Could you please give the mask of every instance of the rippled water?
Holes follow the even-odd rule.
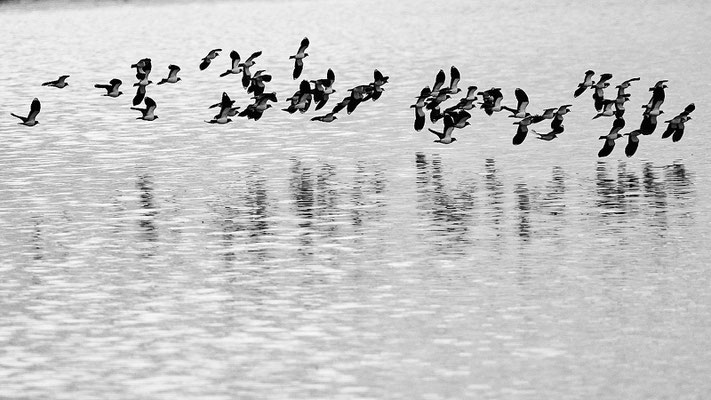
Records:
[[[702,2],[603,2],[599,3],[521,2],[247,2],[206,3],[13,4],[0,6],[0,91],[2,98],[0,173],[0,397],[73,399],[198,398],[450,399],[635,398],[703,399],[711,392],[709,260],[711,165],[707,156],[708,46],[711,7]],[[269,110],[259,122],[240,120],[222,127],[203,123],[213,114],[206,109],[226,91],[244,107],[250,101],[236,79],[219,78],[233,47],[243,54],[264,50],[256,65],[275,75],[268,87],[284,99],[297,89],[288,59],[305,35],[312,40],[303,77],[321,78],[330,66],[336,73],[337,101],[349,87],[370,81],[375,67],[391,77],[383,97],[328,125],[310,121],[311,116]],[[412,103],[420,88],[433,82],[436,71],[458,65],[463,85],[500,86],[509,102],[515,87],[526,88],[534,111],[570,102],[565,135],[550,143],[528,139],[521,147],[510,146],[515,127],[508,118],[477,113],[451,146],[437,145],[432,134],[412,131]],[[637,156],[627,159],[619,147],[606,159],[597,159],[598,138],[609,130],[610,120],[590,120],[595,113],[587,95],[573,100],[571,92],[587,68],[614,74],[613,84],[636,75],[643,79],[632,86],[628,125],[632,127],[654,81],[670,79],[664,110],[674,116],[692,101],[698,106],[681,142],[673,144],[655,135],[643,138]],[[181,83],[147,89],[158,104],[156,122],[140,121],[129,107],[134,72],[128,66],[143,57],[152,57],[154,82],[174,63],[183,67]],[[7,113],[26,113],[32,97],[41,98],[40,126],[24,128]],[[116,77],[124,80],[124,97],[110,99],[92,85]],[[207,71],[198,71],[199,59],[215,46],[226,49]],[[63,73],[72,75],[65,90],[39,86]]]

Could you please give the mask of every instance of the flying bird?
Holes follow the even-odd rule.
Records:
[[[160,82],[156,83],[159,85],[166,83],[176,83],[181,80],[181,78],[177,76],[178,72],[181,70],[179,66],[171,64],[168,68],[169,68],[169,74],[167,78],[163,78]]]
[[[141,112],[142,116],[135,119],[140,119],[148,121],[152,121],[158,118],[154,113],[155,112],[156,104],[153,99],[149,97],[145,97],[144,101],[146,106],[146,108],[131,107],[132,110],[136,110]]]
[[[603,146],[598,153],[598,157],[606,157],[611,153],[614,148],[615,144],[615,140],[623,136],[619,132],[625,125],[624,119],[620,118],[616,118],[610,131],[607,135],[598,137],[601,140],[605,140]]]
[[[334,121],[337,117],[334,112],[330,112],[325,115],[321,116],[318,116],[311,118],[311,121],[319,121],[329,123]]]
[[[146,94],[146,86],[142,85],[138,85],[136,93],[131,103],[135,106],[139,105],[143,100]]]
[[[131,65],[131,68],[136,68],[136,78],[140,81],[147,80],[150,73],[152,69],[152,63],[150,58],[145,58],[140,60],[136,63]]]
[[[251,81],[251,75],[250,68],[256,63],[255,59],[261,55],[262,51],[255,52],[242,63],[241,62],[238,66],[242,68],[242,84],[245,89],[250,85]]]
[[[222,50],[223,49],[212,49],[203,59],[202,57],[202,62],[200,63],[199,68],[200,70],[204,70],[210,65],[211,61],[217,57]]]
[[[686,107],[684,111],[670,120],[664,122],[668,124],[668,125],[665,131],[662,135],[662,138],[665,139],[672,135],[673,142],[678,142],[683,137],[684,129],[684,123],[691,119],[689,114],[695,110],[695,106],[693,102]]]
[[[586,71],[585,76],[583,82],[579,83],[577,88],[574,93],[574,97],[576,98],[580,96],[585,90],[591,87],[594,83],[592,79],[595,73],[591,70],[587,70],[589,71]]]
[[[36,118],[40,111],[41,107],[40,101],[35,97],[31,103],[30,110],[27,117],[23,117],[17,114],[11,113],[11,115],[23,121],[19,123],[27,126],[34,126],[40,122],[36,120]]]
[[[531,123],[533,117],[529,115],[520,120],[512,123],[518,125],[516,133],[512,140],[513,145],[521,145],[527,136],[528,132],[528,127]]]
[[[69,85],[66,81],[66,79],[70,76],[68,75],[62,75],[56,80],[42,83],[42,86],[50,86],[58,88],[63,88]]]
[[[109,84],[95,84],[94,87],[97,88],[104,89],[108,92],[102,96],[114,97],[114,98],[119,96],[124,93],[118,90],[122,82],[120,79],[115,78],[111,80],[110,79]]]
[[[330,97],[330,95],[336,92],[332,87],[335,80],[335,74],[331,68],[327,72],[327,77],[324,79],[320,79],[310,82],[314,83],[314,87],[312,91],[314,100],[317,104],[316,105],[315,110],[319,110],[326,104]]]
[[[452,135],[454,128],[454,126],[451,115],[444,115],[444,127],[442,132],[436,131],[430,128],[428,128],[430,132],[434,133],[438,138],[437,140],[434,140],[434,142],[445,144],[450,144],[457,140]]]
[[[504,106],[501,108],[508,110],[513,114],[509,117],[522,118],[527,117],[526,109],[529,103],[529,99],[526,93],[520,88],[515,88],[515,96],[517,100],[517,108],[515,109],[508,107]]]
[[[303,69],[303,59],[310,54],[305,52],[309,44],[309,39],[306,37],[302,39],[299,49],[296,54],[289,57],[289,59],[294,59],[295,61],[293,73],[293,79],[296,80],[300,76]]]
[[[231,63],[231,68],[220,74],[220,78],[231,74],[238,74],[242,72],[240,65],[241,58],[238,52],[234,50],[233,49],[230,53]]]

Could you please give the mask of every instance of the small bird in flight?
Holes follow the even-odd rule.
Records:
[[[145,97],[144,102],[145,102],[146,108],[131,107],[132,110],[136,110],[141,112],[142,116],[136,118],[148,121],[152,121],[158,118],[154,113],[155,112],[156,104],[153,99],[149,97]]]
[[[94,87],[97,88],[104,89],[108,92],[102,96],[106,96],[115,98],[124,93],[118,90],[122,82],[120,79],[114,78],[107,84],[95,84]]]
[[[11,115],[21,120],[20,124],[28,126],[34,126],[40,122],[35,120],[40,111],[41,107],[40,101],[35,97],[32,102],[30,107],[30,111],[27,117],[23,117],[13,113]]]
[[[233,49],[230,53],[231,63],[231,68],[220,74],[220,78],[231,74],[238,74],[242,72],[240,65],[241,58],[238,52],[234,50]]]
[[[211,61],[217,57],[222,49],[212,49],[203,59],[202,57],[202,62],[200,63],[199,68],[200,70],[204,70],[210,65]]]
[[[66,81],[66,79],[70,76],[68,75],[61,75],[57,80],[46,82],[43,83],[42,86],[50,86],[58,88],[63,88],[69,85]]]
[[[294,59],[295,61],[293,73],[293,79],[295,80],[299,78],[303,69],[303,59],[310,54],[305,52],[309,44],[309,39],[306,37],[302,39],[299,49],[296,54],[289,57],[289,59]]]
[[[591,70],[587,70],[589,71],[586,71],[585,76],[583,82],[579,83],[577,88],[574,93],[574,97],[576,98],[580,96],[585,90],[591,87],[594,83],[592,79],[595,73]]]
[[[171,64],[168,68],[169,68],[169,74],[167,78],[163,78],[160,82],[156,83],[159,85],[166,83],[176,83],[181,80],[181,78],[177,76],[178,72],[181,70],[179,66]]]

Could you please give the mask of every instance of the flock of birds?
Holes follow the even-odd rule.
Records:
[[[518,126],[512,140],[513,145],[521,145],[528,135],[530,126],[550,119],[550,130],[544,133],[530,129],[541,140],[551,141],[564,132],[564,116],[571,111],[571,103],[545,109],[539,114],[528,113],[529,97],[523,89],[515,88],[516,107],[502,105],[503,97],[501,88],[494,87],[480,92],[477,86],[469,86],[464,97],[451,107],[444,107],[443,103],[462,91],[459,87],[461,76],[458,68],[451,66],[449,84],[445,86],[446,78],[444,70],[439,70],[432,86],[423,88],[412,107],[415,112],[414,130],[420,131],[425,127],[427,110],[431,123],[443,122],[442,130],[427,129],[438,136],[436,142],[448,145],[457,140],[453,135],[455,130],[470,126],[471,111],[478,105],[489,116],[506,110]],[[625,127],[625,103],[630,100],[630,94],[625,92],[639,77],[628,79],[616,86],[617,92],[615,98],[606,98],[605,89],[609,87],[612,74],[603,72],[595,82],[595,73],[589,69],[573,94],[576,99],[590,88],[597,113],[593,118],[614,117],[609,133],[598,138],[605,141],[597,156],[606,157],[613,151],[616,139],[628,136],[625,153],[629,158],[637,151],[641,135],[651,135],[656,129],[658,116],[663,113],[661,107],[665,99],[666,80],[659,81],[649,89],[653,95],[643,108],[642,119],[639,128],[623,134],[619,132]],[[266,92],[266,86],[273,78],[264,70],[250,71],[263,51],[256,51],[243,61],[238,51],[232,50],[230,54],[230,67],[218,76],[241,75],[241,84],[254,101],[241,110],[225,91],[220,101],[208,107],[220,109],[207,123],[227,124],[236,116],[259,120],[265,111],[278,101],[276,92]],[[305,113],[314,102],[316,111],[322,109],[334,93],[335,72],[329,68],[324,79],[301,80],[298,90],[286,100],[287,106],[281,110],[292,113]],[[389,78],[375,68],[372,82],[348,89],[349,94],[334,106],[330,112],[310,119],[328,123],[337,119],[336,114],[345,109],[349,115],[364,101],[379,99]],[[130,66],[136,69],[136,90],[131,109],[142,112],[138,119],[149,121],[157,120],[155,100],[147,96],[147,88],[154,82],[149,79],[152,69],[151,58],[145,58]],[[668,125],[661,137],[677,142],[683,137],[685,124],[696,107],[693,103],[672,119],[665,121]],[[310,39],[303,38],[295,55],[288,57],[294,60],[293,79],[297,80],[302,73]],[[42,106],[38,98],[33,98],[27,117],[11,113],[22,125],[33,126],[39,123],[37,118]],[[123,82],[115,77],[106,84],[94,84],[95,88],[106,90],[105,96],[116,98],[124,94],[120,89]],[[160,80],[156,85],[175,84],[181,81],[179,66],[170,64],[167,77]],[[220,54],[222,48],[210,50],[200,63],[199,70],[206,70]],[[61,89],[67,87],[69,75],[62,75],[56,80],[41,84]],[[137,107],[142,102],[145,107]]]
[[[429,111],[429,120],[433,123],[443,120],[443,127],[441,131],[427,128],[439,138],[435,142],[449,144],[457,140],[453,135],[455,130],[471,125],[468,121],[472,116],[469,111],[475,108],[480,95],[482,100],[478,104],[489,117],[496,112],[509,111],[510,117],[519,119],[512,124],[519,125],[511,142],[515,145],[520,145],[527,137],[531,125],[550,120],[550,131],[543,134],[530,129],[539,139],[547,141],[553,140],[565,131],[563,123],[564,117],[570,110],[572,103],[545,109],[539,114],[528,113],[529,97],[522,88],[515,88],[516,107],[502,106],[503,96],[500,88],[495,87],[484,91],[478,91],[478,86],[469,86],[464,97],[451,107],[443,107],[443,103],[462,90],[458,87],[461,79],[461,75],[458,68],[451,66],[449,86],[445,85],[446,77],[444,70],[438,70],[433,87],[426,86],[416,98],[416,103],[410,106],[415,112],[414,130],[420,131],[426,126],[426,111]],[[590,88],[593,92],[594,107],[597,112],[593,119],[604,117],[614,117],[610,133],[598,138],[605,141],[597,156],[606,157],[613,151],[616,139],[628,135],[628,142],[625,148],[626,157],[634,156],[638,148],[640,135],[650,135],[655,131],[657,124],[657,117],[663,113],[661,107],[665,99],[666,80],[659,81],[649,89],[652,93],[650,100],[643,106],[642,121],[639,128],[623,134],[619,133],[625,126],[625,103],[630,100],[630,94],[625,92],[632,82],[639,81],[639,77],[626,80],[616,86],[617,90],[616,98],[605,98],[605,89],[609,87],[612,74],[603,72],[595,83],[595,72],[588,69],[583,80],[572,95],[577,98]],[[683,136],[685,123],[691,119],[690,115],[696,107],[692,102],[680,114],[669,120],[665,121],[668,125],[661,138],[665,139],[671,136],[673,142],[678,142]]]
[[[208,109],[219,108],[218,113],[205,122],[213,124],[225,124],[233,121],[230,117],[240,116],[259,121],[265,111],[278,101],[276,92],[266,92],[266,85],[273,79],[265,70],[251,71],[262,51],[256,51],[243,61],[237,51],[233,50],[230,53],[230,68],[218,76],[240,75],[243,88],[251,95],[253,102],[242,110],[235,103],[226,92],[222,92],[221,101],[212,105]],[[292,114],[296,112],[305,113],[314,102],[314,109],[319,110],[325,106],[330,98],[336,91],[333,86],[336,79],[334,71],[329,68],[325,78],[314,80],[301,80],[298,90],[286,100],[287,106],[282,110]],[[378,100],[384,90],[382,86],[388,82],[389,78],[375,68],[372,82],[348,89],[349,94],[334,106],[332,110],[324,115],[314,117],[310,120],[329,123],[337,119],[336,114],[345,109],[350,115],[360,103],[370,100]],[[152,69],[151,58],[145,58],[130,66],[136,69],[136,93],[132,100],[132,110],[140,111],[142,115],[136,119],[152,121],[158,118],[155,112],[157,104],[153,98],[147,96],[147,88],[154,82],[149,79]],[[308,38],[303,38],[295,55],[288,57],[295,61],[292,76],[295,81],[301,76],[304,66],[304,59],[309,55],[306,51],[310,43]],[[33,126],[39,123],[37,118],[42,106],[38,98],[34,98],[30,106],[30,113],[25,117],[11,112],[11,115],[20,119],[22,125]],[[115,77],[106,84],[95,84],[93,87],[106,90],[105,96],[116,98],[124,94],[120,89],[123,82]],[[167,77],[160,80],[157,85],[178,83],[181,79],[177,74],[182,70],[179,66],[170,64]],[[199,70],[206,70],[219,55],[222,49],[213,49],[200,61]],[[43,83],[42,85],[62,89],[69,85],[67,81],[68,75],[62,75],[56,80]],[[142,103],[144,107],[136,107]]]

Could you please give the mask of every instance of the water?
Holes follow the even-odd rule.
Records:
[[[75,399],[194,398],[425,399],[654,398],[701,399],[711,393],[709,258],[711,167],[706,152],[708,47],[711,7],[702,2],[602,2],[598,4],[446,2],[244,2],[206,3],[111,3],[13,4],[0,6],[0,86],[4,116],[0,125],[0,345],[0,397]],[[322,78],[329,67],[336,72],[337,101],[353,85],[369,82],[375,67],[391,77],[383,97],[328,125],[307,121],[311,116],[269,110],[262,119],[215,126],[203,123],[213,115],[206,109],[226,91],[244,107],[250,101],[235,79],[216,77],[228,66],[228,50],[265,52],[256,65],[275,75],[268,87],[284,99],[297,89],[288,59],[305,35],[312,41],[303,77]],[[433,144],[434,134],[413,132],[411,102],[439,70],[455,64],[462,71],[462,85],[500,86],[511,103],[515,86],[527,90],[533,111],[570,102],[565,134],[550,144],[529,138],[521,147],[509,144],[516,128],[502,115],[488,117],[478,111],[452,146]],[[636,75],[643,78],[630,89],[628,128],[639,123],[637,108],[648,100],[647,88],[660,79],[670,79],[664,110],[673,117],[692,101],[697,105],[683,140],[675,144],[659,139],[662,123],[653,137],[643,137],[637,156],[627,159],[620,144],[606,160],[596,156],[611,120],[595,119],[589,94],[572,100],[572,91],[586,69],[614,73],[613,84]],[[138,121],[129,106],[133,73],[127,66],[144,57],[152,57],[154,82],[174,63],[183,67],[181,83],[147,89],[158,104],[156,122]],[[7,112],[26,113],[33,96],[43,101],[37,127],[18,126]],[[125,96],[110,100],[92,85],[119,77]],[[206,72],[196,69],[201,57],[214,47],[226,49]],[[38,85],[66,72],[70,86],[61,90]]]

